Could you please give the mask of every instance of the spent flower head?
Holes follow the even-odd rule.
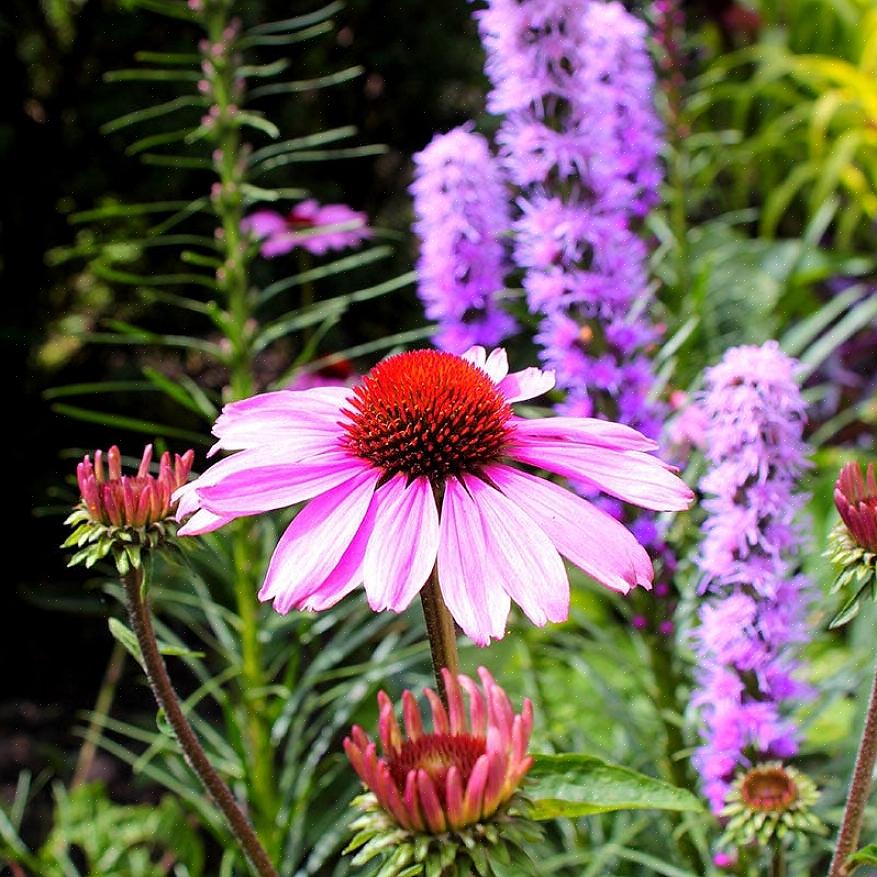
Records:
[[[877,600],[877,481],[873,462],[868,464],[864,474],[859,462],[849,462],[843,466],[834,488],[834,502],[842,520],[833,530],[829,538],[828,555],[840,570],[831,591],[832,594],[843,593],[844,602],[830,623],[830,627],[838,627],[848,622],[857,614],[861,600],[867,595]]]
[[[648,554],[624,526],[586,500],[541,477],[517,468],[521,464],[573,478],[628,502],[658,510],[685,509],[693,496],[687,486],[651,452],[657,445],[628,426],[594,419],[569,417],[527,419],[515,416],[511,403],[541,395],[553,387],[554,374],[533,368],[510,374],[505,351],[474,347],[461,356],[434,350],[415,350],[384,359],[355,388],[329,387],[268,393],[227,405],[214,427],[218,449],[236,451],[177,492],[180,518],[191,515],[179,533],[192,535],[217,529],[229,521],[311,500],[287,528],[275,551],[259,596],[282,614],[295,609],[325,610],[363,583],[372,610],[402,612],[418,594],[436,566],[443,600],[461,629],[481,646],[503,636],[512,599],[536,625],[567,619],[570,587],[561,554],[610,589],[625,593],[636,586],[651,587],[652,569]]]
[[[765,845],[782,840],[791,833],[825,833],[821,821],[810,811],[820,796],[815,783],[803,773],[778,761],[758,764],[737,776],[728,795],[726,805],[719,815],[728,819],[721,842],[722,846],[745,846],[754,842]]]
[[[448,707],[432,689],[424,690],[432,713],[432,731],[425,730],[423,718],[411,691],[404,691],[402,701],[403,728],[398,725],[393,704],[385,693],[379,693],[379,733],[382,752],[359,725],[343,743],[350,762],[369,791],[354,802],[364,814],[353,826],[358,832],[348,849],[360,849],[354,864],[361,864],[391,843],[400,868],[422,865],[426,874],[441,873],[450,862],[473,855],[490,859],[512,857],[512,861],[527,860],[519,846],[539,832],[526,818],[527,803],[517,790],[533,761],[527,751],[533,720],[532,703],[525,699],[521,713],[515,713],[505,692],[483,666],[479,671],[481,690],[471,677],[442,672]],[[479,874],[494,873],[478,869]]]
[[[173,496],[176,490],[187,482],[195,453],[191,449],[182,455],[165,452],[160,459],[158,476],[149,473],[154,449],[151,444],[145,447],[137,472],[132,475],[123,475],[121,454],[117,446],[112,446],[107,453],[97,449],[93,462],[88,454],[76,467],[81,501],[65,522],[75,528],[63,546],[79,548],[70,561],[70,565],[84,563],[88,568],[111,552],[120,575],[140,566],[142,551],[156,547],[176,531],[175,517],[177,503]]]

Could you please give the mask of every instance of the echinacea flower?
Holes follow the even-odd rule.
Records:
[[[484,667],[479,668],[481,690],[472,678],[441,670],[448,708],[430,688],[424,692],[431,708],[432,730],[427,730],[414,696],[407,689],[402,696],[403,731],[398,724],[393,703],[383,691],[378,694],[381,753],[362,728],[355,725],[343,745],[351,764],[369,791],[354,802],[365,815],[352,826],[359,831],[348,849],[362,848],[354,865],[367,860],[370,848],[389,848],[401,867],[420,863],[427,874],[444,872],[442,868],[480,848],[485,867],[477,869],[479,874],[492,874],[486,867],[493,856],[492,844],[518,845],[522,830],[535,828],[526,819],[526,803],[517,792],[533,761],[527,751],[533,720],[532,702],[525,699],[520,714],[515,713],[507,695]]]
[[[178,492],[180,518],[192,515],[180,532],[186,536],[211,531],[234,519],[310,501],[291,522],[273,554],[259,598],[273,601],[277,611],[326,609],[362,583],[373,610],[405,610],[437,565],[441,594],[457,624],[479,645],[503,636],[512,599],[536,625],[567,618],[570,590],[561,554],[605,586],[620,592],[651,585],[652,569],[647,553],[618,521],[560,486],[511,464],[523,464],[577,480],[625,501],[660,511],[686,509],[692,492],[665,464],[650,454],[656,444],[629,427],[603,420],[569,417],[526,419],[514,415],[512,403],[542,395],[554,385],[554,374],[533,368],[510,374],[505,350],[474,347],[460,357],[443,351],[419,350],[395,355],[376,365],[357,387],[270,392],[226,406],[214,427],[218,449],[236,451]]]
[[[177,528],[173,518],[178,504],[172,495],[187,481],[195,457],[192,450],[172,458],[168,451],[161,456],[157,477],[149,473],[153,450],[152,444],[146,446],[136,475],[123,475],[120,450],[117,446],[111,447],[105,457],[101,449],[95,452],[93,465],[88,454],[77,466],[77,477],[81,499],[80,505],[65,522],[76,527],[63,546],[80,548],[70,561],[70,566],[82,562],[88,567],[112,552],[118,568],[123,574],[130,566],[139,567],[141,549],[155,547]]]
[[[837,480],[834,491],[835,504],[842,520],[830,533],[828,555],[840,570],[830,594],[844,593],[843,605],[830,622],[832,628],[845,624],[857,614],[862,597],[869,594],[872,599],[877,599],[877,482],[873,463],[868,463],[864,476],[859,462],[851,462],[844,465]]]
[[[263,257],[270,258],[288,253],[298,246],[315,255],[322,255],[331,250],[341,250],[356,246],[371,236],[371,230],[366,227],[367,218],[364,213],[356,211],[344,204],[331,204],[321,205],[311,198],[298,204],[286,215],[270,210],[257,211],[244,218],[241,229],[262,241],[260,252]]]

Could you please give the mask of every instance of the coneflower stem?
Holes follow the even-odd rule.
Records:
[[[441,673],[442,668],[447,668],[453,676],[459,674],[459,661],[454,623],[441,594],[438,578],[437,566],[435,566],[420,593],[422,606],[432,655],[432,661],[438,692],[447,707],[447,698]]]
[[[172,728],[186,760],[226,819],[231,831],[250,863],[254,872],[261,877],[277,877],[277,873],[254,830],[227,785],[212,765],[184,714],[157,644],[147,599],[142,592],[143,570],[134,570],[122,578],[127,596],[130,621],[140,649],[147,678],[156,700]]]
[[[867,805],[877,753],[877,667],[875,673],[870,695],[863,732],[856,759],[838,839],[829,872],[829,877],[845,877],[848,873],[846,864],[848,857],[856,851]]]
[[[775,846],[772,858],[771,877],[786,877],[785,856],[782,841],[775,841]]]

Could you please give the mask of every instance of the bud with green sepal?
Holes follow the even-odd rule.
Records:
[[[850,462],[843,467],[836,483],[834,494],[835,504],[842,519],[830,534],[827,556],[841,569],[831,590],[831,594],[842,593],[844,600],[841,607],[829,624],[833,628],[845,624],[857,614],[861,600],[868,596],[877,600],[877,481],[873,463],[868,464],[865,475],[858,462]]]
[[[114,445],[105,455],[100,449],[95,452],[93,465],[88,454],[76,467],[81,501],[65,522],[75,528],[62,547],[78,549],[68,565],[83,563],[89,568],[111,554],[120,576],[140,567],[143,552],[158,547],[174,536],[177,526],[174,517],[177,503],[172,499],[173,492],[187,482],[195,454],[191,449],[182,455],[165,452],[160,459],[158,476],[149,472],[153,451],[152,445],[146,445],[136,475],[123,475],[120,450]]]

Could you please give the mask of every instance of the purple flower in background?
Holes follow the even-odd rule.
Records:
[[[457,353],[477,344],[493,346],[517,330],[515,321],[498,306],[497,297],[504,287],[505,257],[501,236],[509,230],[511,222],[505,189],[499,169],[484,138],[471,130],[471,126],[464,126],[436,136],[426,148],[415,156],[415,179],[411,187],[416,218],[414,229],[420,240],[420,254],[417,266],[418,290],[428,317],[437,321],[440,328],[434,340],[439,348]]]
[[[270,258],[285,254],[299,247],[315,255],[322,255],[329,251],[346,249],[357,246],[373,234],[367,227],[367,216],[343,204],[330,204],[322,205],[312,199],[298,203],[289,213],[284,215],[275,211],[263,210],[252,213],[242,221],[242,230],[261,241],[260,252],[263,257]]]
[[[656,438],[659,432],[661,410],[648,399],[654,381],[647,353],[660,334],[647,318],[646,248],[631,226],[656,202],[661,175],[658,157],[662,130],[654,108],[655,77],[647,47],[645,25],[618,4],[583,0],[490,0],[488,7],[475,13],[487,55],[486,70],[493,86],[487,108],[504,116],[497,137],[505,173],[520,188],[519,213],[514,225],[514,260],[524,271],[523,285],[530,310],[543,316],[538,336],[543,364],[556,370],[558,387],[568,392],[562,413],[617,418]]]
[[[701,481],[707,514],[701,551],[702,589],[707,595],[694,636],[699,658],[699,690],[693,698],[702,718],[704,741],[693,758],[701,775],[705,794],[716,813],[722,809],[734,775],[740,768],[768,758],[788,758],[797,752],[797,730],[786,716],[788,702],[805,695],[807,689],[795,679],[794,645],[805,638],[806,579],[795,573],[795,557],[802,544],[796,519],[805,500],[795,487],[807,463],[802,435],[806,409],[795,379],[796,361],[783,354],[775,341],[761,345],[729,349],[720,363],[706,372],[706,391],[700,407],[705,418],[705,452],[711,468]]]

